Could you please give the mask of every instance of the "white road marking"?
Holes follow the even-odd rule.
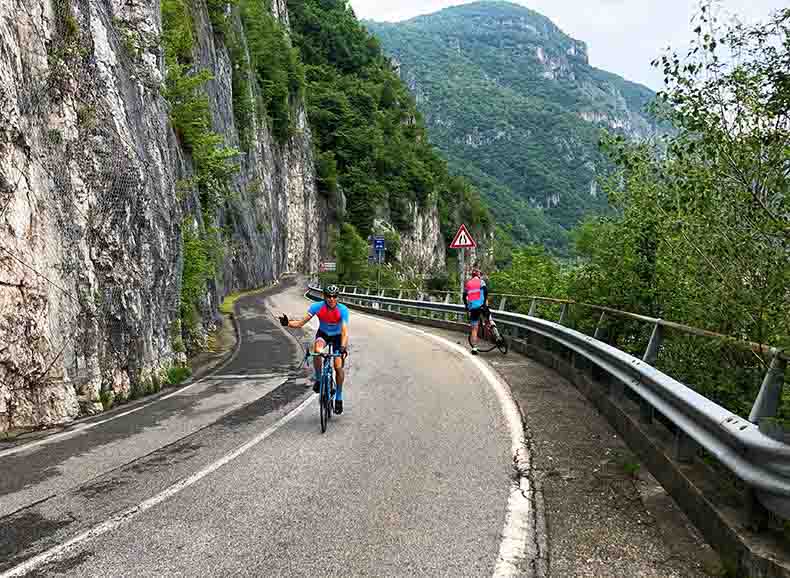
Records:
[[[114,530],[144,512],[163,502],[207,476],[245,453],[267,438],[298,415],[316,398],[318,394],[313,394],[296,408],[264,431],[240,447],[192,475],[179,481],[152,497],[124,511],[78,535],[73,538],[46,551],[1,574],[0,578],[9,578],[22,576],[43,565],[64,557],[83,543]]]
[[[524,434],[521,412],[512,397],[509,386],[478,357],[472,355],[469,350],[443,337],[398,322],[367,314],[354,312],[367,318],[394,325],[433,340],[462,355],[474,364],[495,392],[506,420],[511,438],[511,449],[515,468],[519,475],[518,482],[512,485],[509,498],[498,558],[492,578],[501,578],[515,576],[528,576],[532,578],[542,578],[547,575],[545,565],[541,559],[546,557],[545,520],[541,507],[542,502],[537,489],[533,487],[528,476],[531,469],[531,459]],[[535,538],[532,544],[528,543],[531,535]],[[533,567],[526,568],[527,563]]]
[[[286,378],[291,374],[283,371],[279,373],[248,374],[225,374],[212,376],[212,379],[217,381],[226,380],[253,379],[263,379]]]

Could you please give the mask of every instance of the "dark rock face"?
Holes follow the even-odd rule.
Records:
[[[48,425],[101,409],[99,391],[123,395],[160,375],[182,355],[174,347],[178,326],[183,254],[182,224],[190,220],[199,227],[221,227],[222,263],[214,282],[207,285],[202,306],[203,328],[211,326],[220,297],[234,290],[264,285],[286,271],[315,271],[326,236],[326,204],[316,193],[310,135],[302,103],[295,103],[299,129],[285,145],[276,144],[266,124],[258,124],[250,152],[240,155],[228,205],[217,212],[215,223],[204,223],[196,194],[183,184],[193,173],[190,159],[172,130],[161,88],[165,71],[160,43],[161,23],[158,2],[35,0],[10,0],[0,7],[0,429]],[[239,143],[233,115],[230,60],[226,48],[216,39],[204,9],[195,10],[198,64],[213,73],[207,88],[214,129],[230,147]],[[275,13],[287,24],[283,3],[277,2]]]

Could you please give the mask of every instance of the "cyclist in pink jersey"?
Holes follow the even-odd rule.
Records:
[[[481,277],[481,273],[477,267],[474,267],[471,272],[472,277],[464,284],[463,299],[464,303],[470,315],[472,354],[478,355],[477,342],[477,337],[479,320],[481,315],[488,315],[488,308],[487,303],[488,289],[485,282]]]

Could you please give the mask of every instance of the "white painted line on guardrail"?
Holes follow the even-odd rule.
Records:
[[[85,542],[107,533],[121,526],[146,511],[161,503],[194,484],[225,465],[239,457],[263,441],[302,412],[319,395],[313,394],[297,407],[264,431],[243,445],[187,478],[183,479],[150,498],[120,513],[61,544],[50,549],[1,574],[0,578],[9,578],[22,576],[33,571],[43,565],[62,558]]]
[[[497,562],[493,574],[494,578],[525,576],[532,578],[543,578],[547,575],[545,562],[548,552],[542,496],[531,480],[531,458],[525,439],[521,412],[512,397],[509,386],[487,365],[478,357],[473,356],[467,349],[440,336],[401,323],[362,313],[354,313],[385,323],[396,324],[400,327],[438,342],[447,348],[462,355],[474,364],[495,392],[506,420],[511,438],[511,450],[515,468],[518,474],[517,481],[512,484]]]

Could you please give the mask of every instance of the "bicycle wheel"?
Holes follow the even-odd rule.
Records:
[[[496,345],[500,352],[504,355],[508,353],[508,345],[507,341],[500,333],[497,328],[494,330],[496,341]]]
[[[334,379],[330,377],[329,382],[329,388],[327,394],[327,412],[328,420],[330,420],[334,412],[333,403],[333,397],[331,393],[334,389],[336,392],[336,386],[334,382]]]
[[[322,379],[319,397],[319,405],[321,429],[321,433],[325,433],[328,420],[328,410],[329,406],[328,399],[328,385],[326,379]]]

